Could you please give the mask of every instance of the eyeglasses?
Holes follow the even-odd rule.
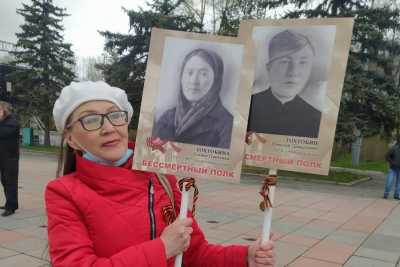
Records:
[[[104,118],[106,117],[110,123],[114,126],[120,126],[125,125],[128,121],[128,115],[127,111],[114,111],[104,114],[90,114],[82,117],[71,123],[67,126],[67,129],[77,122],[80,122],[83,128],[88,131],[94,131],[100,129],[104,124]]]

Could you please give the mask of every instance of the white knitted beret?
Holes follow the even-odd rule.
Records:
[[[56,127],[59,132],[64,130],[66,121],[72,112],[83,103],[94,100],[104,100],[109,101],[117,105],[120,109],[128,112],[128,121],[131,120],[133,113],[133,108],[129,102],[125,91],[117,87],[113,87],[102,81],[93,82],[91,81],[85,81],[81,82],[73,82],[69,85],[63,88],[53,107],[53,115]]]

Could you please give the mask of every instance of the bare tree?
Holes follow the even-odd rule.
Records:
[[[103,57],[99,56],[97,57],[83,57],[78,59],[77,62],[75,70],[76,76],[77,76],[79,80],[84,80],[97,81],[105,79],[101,70],[97,68],[97,65],[103,63]]]

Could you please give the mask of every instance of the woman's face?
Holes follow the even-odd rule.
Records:
[[[181,82],[183,93],[186,99],[191,102],[196,102],[206,95],[211,88],[213,84],[214,78],[214,73],[210,65],[204,60],[198,56],[192,56],[186,63],[184,67],[182,75]]]
[[[83,128],[81,123],[77,120],[87,115],[100,114],[107,114],[107,113],[120,110],[117,106],[110,102],[106,101],[89,101],[79,106],[72,114],[69,123],[73,125],[65,131],[65,136],[69,145],[76,150],[83,151],[87,151],[98,157],[108,161],[117,161],[124,155],[128,147],[128,122],[121,126],[113,126],[105,116],[104,123],[100,129],[91,131],[88,131]]]

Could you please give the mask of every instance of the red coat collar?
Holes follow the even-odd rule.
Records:
[[[132,170],[133,156],[123,165],[118,167],[104,165],[85,159],[79,155],[76,155],[76,174],[81,181],[100,194],[113,194],[117,192],[122,196],[124,191],[128,191],[133,189],[137,189],[140,192],[147,188],[149,180],[154,174],[147,172],[135,170]],[[128,147],[132,149],[135,147],[134,143],[129,143]]]

